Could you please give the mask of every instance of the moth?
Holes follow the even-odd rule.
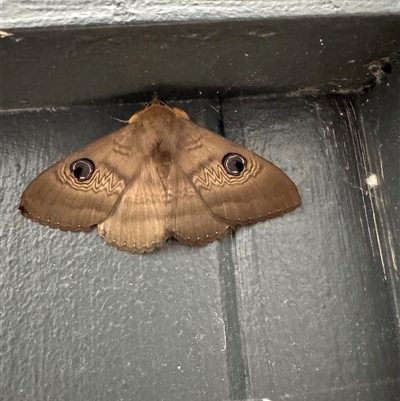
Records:
[[[283,215],[300,206],[301,201],[297,187],[278,167],[249,150],[192,122],[184,111],[175,107],[170,107],[155,97],[145,108],[132,116],[124,127],[86,146],[45,170],[30,183],[22,195],[19,208],[23,215],[44,225],[69,231],[85,231],[96,225],[100,234],[107,242],[121,250],[137,253],[149,252],[161,246],[169,237],[189,246],[202,246],[220,238],[239,227]]]

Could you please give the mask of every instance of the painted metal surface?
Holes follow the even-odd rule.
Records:
[[[215,400],[290,400],[295,401],[380,400],[397,401],[400,392],[399,275],[399,196],[398,161],[400,121],[400,70],[395,58],[398,47],[398,1],[239,2],[247,6],[228,11],[227,2],[197,2],[197,8],[175,2],[163,2],[140,2],[133,12],[128,2],[109,2],[94,9],[94,2],[69,2],[68,6],[51,2],[3,2],[3,28],[28,28],[0,38],[2,70],[0,156],[1,341],[0,390],[1,400]],[[110,117],[125,119],[144,105],[131,102],[150,99],[155,90],[165,99],[188,99],[176,103],[198,122],[261,154],[284,170],[299,187],[304,206],[282,218],[240,229],[235,235],[203,248],[189,248],[172,243],[150,255],[134,256],[107,246],[95,232],[77,234],[48,229],[23,218],[18,211],[19,198],[29,181],[48,166],[73,151],[121,126]],[[117,23],[131,21],[212,18],[275,17],[258,21],[175,24],[100,28],[29,29],[64,24]],[[275,18],[326,14],[329,18]]]

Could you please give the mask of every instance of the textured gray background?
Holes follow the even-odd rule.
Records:
[[[21,27],[35,27],[73,25],[104,24],[113,24],[133,22],[152,22],[209,20],[240,19],[287,17],[313,15],[319,16],[324,15],[373,14],[400,13],[400,3],[396,0],[295,0],[276,0],[271,2],[263,0],[209,0],[191,1],[169,0],[108,0],[104,1],[88,0],[70,0],[66,2],[50,0],[25,0],[17,2],[13,0],[2,0],[2,29]]]
[[[2,109],[0,141],[1,357],[0,395],[3,400],[262,400],[329,400],[397,401],[400,388],[399,313],[399,197],[400,65],[393,58],[398,50],[395,16],[379,16],[379,5],[389,4],[385,11],[397,11],[397,4],[365,2],[365,11],[375,11],[375,17],[344,17],[351,6],[340,1],[337,19],[316,19],[245,21],[231,27],[234,37],[206,42],[207,33],[221,34],[227,25],[196,24],[192,42],[189,31],[182,40],[174,36],[182,26],[114,28],[113,34],[103,28],[62,30],[16,31],[14,36],[0,39],[2,58]],[[303,207],[283,217],[240,230],[233,236],[203,248],[189,248],[172,243],[151,254],[136,257],[107,246],[96,232],[73,234],[45,228],[22,217],[17,209],[23,189],[40,171],[71,152],[122,126],[110,117],[125,119],[144,105],[127,101],[151,95],[151,88],[159,90],[165,98],[194,97],[174,104],[184,108],[195,121],[253,150],[283,168],[299,187]],[[136,84],[121,90],[132,77],[120,61],[129,53],[129,34],[152,32],[138,54],[152,69],[152,79],[138,78],[140,96],[135,95]],[[25,1],[27,25],[18,6],[12,9],[15,27],[56,25],[54,2],[42,3],[42,13],[32,14],[31,2]],[[364,87],[364,95],[320,95],[341,84],[344,92]],[[165,58],[156,58],[155,48],[165,43],[182,52],[167,51]],[[235,59],[237,75],[226,74],[231,55]],[[370,189],[365,179],[376,173],[379,185]],[[234,77],[232,97],[226,98],[226,83]],[[320,2],[319,14],[338,3]],[[383,61],[392,64],[392,74],[382,72]],[[176,71],[171,85],[162,70]],[[237,55],[252,50],[246,65]],[[200,82],[209,75],[213,78],[200,89],[193,82]],[[280,34],[265,42],[270,27]],[[309,1],[310,13],[315,14],[315,2]],[[68,21],[77,19],[72,6]],[[215,95],[207,101],[199,92]],[[88,22],[105,22],[94,15]],[[264,92],[269,93],[257,96],[236,96]],[[277,59],[277,50],[286,56]],[[3,11],[11,9],[3,1]],[[134,69],[137,59],[129,60]]]

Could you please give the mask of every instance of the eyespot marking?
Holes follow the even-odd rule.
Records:
[[[241,155],[236,153],[230,153],[226,155],[225,155],[222,161],[223,166],[227,173],[234,176],[238,176],[242,174],[242,173],[245,169],[247,164],[247,160]]]
[[[92,160],[86,158],[82,158],[77,160],[72,163],[71,164],[70,169],[75,178],[79,181],[86,181],[90,179],[93,174],[95,169],[95,166]]]

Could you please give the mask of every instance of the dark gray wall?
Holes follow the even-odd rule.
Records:
[[[150,99],[155,91],[164,98],[192,98],[200,95],[211,97],[217,95],[225,97],[271,93],[291,93],[294,97],[306,94],[334,93],[347,94],[373,86],[384,72],[380,68],[393,60],[400,48],[398,29],[400,17],[393,15],[385,16],[356,16],[285,19],[281,18],[255,20],[149,25],[87,27],[72,27],[65,29],[15,30],[14,35],[1,39],[1,107],[9,109],[18,108],[49,107],[116,100],[127,102]]]
[[[110,116],[125,118],[136,106],[81,107],[52,111],[25,111],[3,114],[3,133],[1,137],[2,209],[3,288],[2,292],[3,322],[2,394],[4,400],[22,399],[149,399],[203,399],[210,400],[258,398],[283,399],[288,393],[293,400],[394,399],[399,389],[398,317],[391,289],[398,279],[396,265],[385,263],[385,271],[371,246],[377,235],[370,228],[371,214],[365,203],[386,185],[366,193],[364,177],[357,174],[359,145],[353,139],[364,132],[357,127],[359,109],[346,98],[297,99],[260,97],[228,100],[221,105],[226,135],[252,149],[283,168],[299,186],[303,201],[302,208],[282,218],[239,230],[235,236],[199,249],[190,249],[173,243],[150,255],[134,256],[106,246],[97,233],[75,234],[48,229],[23,218],[17,210],[19,197],[27,183],[45,167],[68,153],[113,129],[118,125]],[[214,129],[218,126],[214,110],[197,101],[181,104],[192,116],[207,107],[200,119]],[[397,139],[384,136],[394,148]],[[390,273],[395,283],[384,280]]]

